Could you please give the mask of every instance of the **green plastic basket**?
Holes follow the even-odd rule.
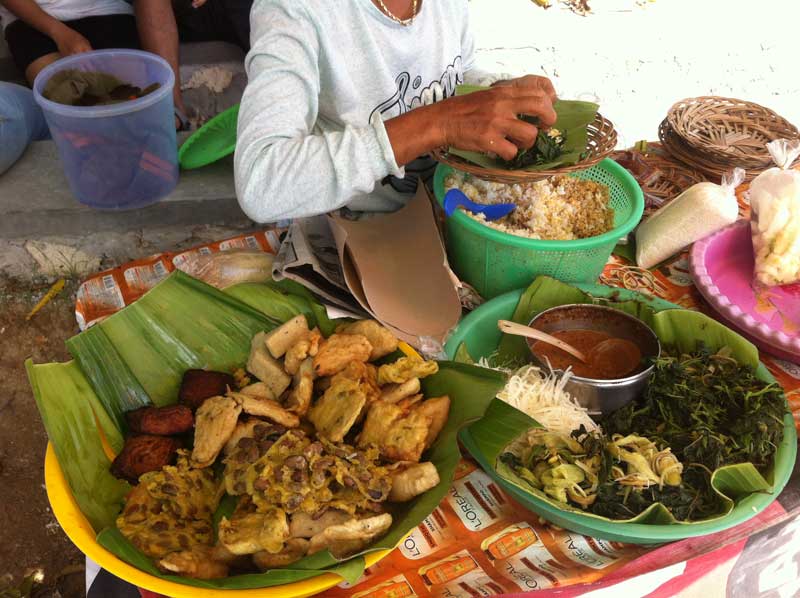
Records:
[[[461,279],[471,285],[486,299],[526,286],[539,275],[547,275],[566,282],[596,282],[619,240],[631,232],[641,219],[644,209],[643,193],[633,176],[625,169],[612,160],[604,159],[599,164],[571,175],[605,184],[609,187],[612,207],[615,213],[613,229],[605,234],[589,238],[569,241],[551,241],[530,239],[513,235],[490,228],[471,218],[459,210],[446,220],[446,243],[451,267]],[[442,206],[445,193],[444,180],[454,169],[441,163],[437,168],[434,179],[434,191],[438,204]]]

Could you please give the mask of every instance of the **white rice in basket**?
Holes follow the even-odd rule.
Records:
[[[519,184],[505,184],[482,180],[465,173],[453,172],[445,179],[445,189],[458,188],[474,202],[484,204],[514,203],[518,206],[510,215],[494,222],[487,222],[483,215],[464,210],[467,215],[494,229],[518,236],[544,240],[571,240],[592,237],[608,232],[613,228],[614,212],[610,205],[610,194],[607,186],[597,182],[561,175],[531,183]]]

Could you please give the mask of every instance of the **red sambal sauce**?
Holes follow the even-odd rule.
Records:
[[[630,341],[613,337],[605,332],[583,329],[555,331],[551,335],[569,344],[587,356],[588,363],[583,362],[563,350],[542,341],[536,341],[530,350],[543,362],[549,361],[551,367],[556,370],[565,370],[570,367],[573,374],[580,377],[604,380],[618,379],[631,375],[639,368],[642,358],[641,352],[636,344]]]

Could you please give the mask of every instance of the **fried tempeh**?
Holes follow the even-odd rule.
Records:
[[[159,470],[164,466],[174,462],[177,451],[181,446],[181,441],[173,437],[150,435],[130,436],[126,441],[121,451],[114,460],[111,466],[111,472],[115,476],[133,483],[137,482],[140,476],[148,472]]]
[[[234,377],[227,373],[197,369],[190,369],[184,373],[179,391],[179,402],[186,405],[194,412],[207,399],[216,396],[223,396],[229,388],[233,389],[237,387]]]
[[[235,400],[241,407],[244,412],[250,415],[264,417],[289,428],[293,428],[298,426],[300,422],[298,416],[284,409],[280,404],[273,400],[263,399],[253,397],[238,393],[231,392],[228,396]]]
[[[165,436],[181,434],[192,429],[194,422],[192,411],[187,405],[172,405],[163,407],[143,407],[126,413],[125,417],[131,432],[138,434],[147,434]]]

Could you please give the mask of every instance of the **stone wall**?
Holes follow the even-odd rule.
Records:
[[[629,146],[641,139],[656,140],[657,128],[672,103],[683,98],[704,95],[722,95],[751,100],[771,108],[800,127],[800,78],[797,65],[800,29],[800,4],[793,0],[657,0],[649,2],[630,0],[589,0],[594,12],[584,18],[556,4],[546,11],[530,0],[470,0],[472,21],[476,37],[479,66],[496,72],[548,74],[562,97],[572,99],[595,99],[601,106],[601,111],[617,125],[623,144]]]

